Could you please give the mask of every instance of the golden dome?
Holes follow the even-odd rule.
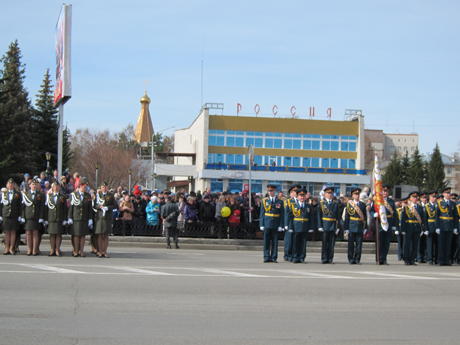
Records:
[[[149,97],[148,98],[146,91],[144,95],[140,100],[140,102],[143,103],[145,102],[150,103],[151,101]]]

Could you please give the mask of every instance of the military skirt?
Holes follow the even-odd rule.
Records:
[[[49,222],[47,230],[48,234],[52,235],[61,234],[64,232],[64,227],[62,223],[64,222],[60,221],[57,221],[59,222]]]
[[[4,217],[3,220],[3,227],[4,231],[8,231],[13,230],[18,232],[20,223],[19,225],[18,217],[14,217],[10,218],[8,217]]]
[[[26,219],[26,221],[24,225],[24,229],[27,231],[28,230],[41,230],[42,226],[43,225],[39,223],[38,220],[34,219]]]
[[[85,221],[74,221],[74,223],[72,226],[71,234],[75,236],[86,236],[90,234],[90,230],[88,224],[88,220],[83,220]]]
[[[106,235],[107,234],[111,234],[112,230],[112,219],[108,219],[102,218],[100,220],[99,218],[96,222],[95,234],[102,234]]]

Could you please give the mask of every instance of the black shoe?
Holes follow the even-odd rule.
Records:
[[[178,249],[180,249],[180,247],[176,244],[175,248]]]
[[[289,259],[288,258],[284,258],[284,261],[289,261]]]
[[[266,263],[270,263],[272,261],[270,260],[265,260],[262,262]]]
[[[322,264],[327,264],[330,263],[326,261],[322,261]]]
[[[292,263],[296,264],[301,262],[298,260],[294,260],[293,259]]]
[[[167,245],[167,249],[171,249],[171,245]]]
[[[406,262],[403,264],[406,266],[410,265],[410,263]]]
[[[273,260],[270,262],[277,263],[279,262],[277,260]]]
[[[452,264],[451,263],[447,263],[447,264],[444,265],[446,266],[452,266]]]

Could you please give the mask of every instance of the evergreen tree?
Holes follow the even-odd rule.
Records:
[[[420,192],[424,186],[425,177],[424,172],[424,165],[422,157],[419,151],[417,146],[412,156],[406,177],[407,184],[410,185],[417,186]]]
[[[2,141],[0,145],[0,180],[4,181],[11,176],[16,176],[18,180],[22,179],[21,175],[27,172],[34,173],[36,169],[34,144],[32,135],[31,116],[32,109],[27,90],[24,88],[23,84],[25,69],[25,65],[21,64],[21,52],[17,41],[10,44],[9,49],[1,60],[4,69],[0,71],[0,76],[3,82],[0,86],[0,137]]]
[[[408,151],[406,151],[406,152],[400,163],[400,184],[409,184],[408,181],[408,176],[410,164],[411,163],[410,160],[408,153]]]
[[[36,162],[39,169],[44,169],[46,166],[46,158],[45,153],[49,152],[52,154],[50,162],[50,166],[53,168],[57,167],[58,134],[58,111],[54,105],[53,92],[53,86],[50,78],[49,69],[47,69],[41,88],[36,96],[37,98],[35,105],[33,127],[34,125],[35,145],[37,151]]]
[[[393,156],[383,175],[382,176],[382,184],[387,184],[390,186],[390,190],[393,190],[394,186],[399,185],[401,182],[401,163],[397,153],[397,151],[395,151]]]
[[[445,178],[445,174],[444,165],[441,153],[437,143],[432,153],[428,167],[427,182],[426,186],[428,191],[437,190],[435,191],[441,192],[447,185]]]
[[[69,168],[72,163],[73,157],[74,157],[74,153],[72,149],[71,148],[71,143],[70,138],[71,136],[70,131],[67,126],[63,129],[63,158],[62,156],[63,164],[62,166],[63,170]]]

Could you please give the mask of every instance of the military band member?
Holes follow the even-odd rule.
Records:
[[[42,228],[45,217],[45,202],[46,198],[44,193],[40,192],[40,183],[34,178],[31,183],[31,191],[23,193],[22,218],[22,223],[23,221],[27,236],[28,256],[33,255],[35,256],[39,254],[39,232]]]
[[[363,202],[359,201],[361,190],[360,188],[353,188],[351,192],[353,200],[349,200],[345,209],[345,216],[344,227],[345,231],[348,235],[348,260],[350,264],[360,264],[362,251],[363,235],[366,234],[367,218],[366,206]]]
[[[117,204],[113,194],[108,192],[108,185],[106,181],[101,184],[101,192],[96,194],[96,198],[94,201],[94,207],[96,222],[96,228],[95,233],[97,237],[97,250],[98,248],[97,256],[100,258],[104,257],[108,258],[107,250],[109,241],[109,236],[112,232],[113,216],[113,209],[117,209]]]
[[[458,215],[455,204],[450,199],[451,188],[448,187],[443,190],[443,199],[438,201],[435,216],[435,222],[436,232],[438,236],[438,260],[440,266],[451,266],[451,248],[453,233],[458,234]]]
[[[427,237],[425,234],[425,230],[423,229],[422,233],[421,233],[418,247],[417,256],[417,262],[420,263],[427,263]],[[427,192],[421,192],[419,202],[422,207],[422,209],[425,209],[425,205],[427,204]],[[422,214],[425,215],[425,213]]]
[[[459,261],[459,253],[458,249],[459,243],[459,239],[457,235],[454,235],[452,239],[451,258],[451,263],[452,263],[456,262],[460,264]],[[458,205],[458,194],[454,193],[451,193],[451,200],[456,206],[457,204],[457,215],[459,210]]]
[[[264,232],[264,263],[272,262],[277,263],[278,240],[278,236],[277,232],[282,232],[284,224],[284,212],[283,201],[276,197],[276,185],[270,185],[267,186],[269,196],[262,200],[261,210],[259,223],[260,227],[260,230]]]
[[[78,257],[85,257],[84,252],[85,236],[89,235],[90,231],[93,227],[93,217],[92,200],[90,195],[87,191],[88,182],[86,178],[82,178],[78,186],[78,190],[70,194],[70,204],[68,217],[68,222],[71,226],[71,233],[74,237],[74,251],[73,256]]]
[[[418,249],[418,244],[422,230],[423,222],[423,210],[422,206],[418,204],[418,200],[419,192],[414,191],[409,194],[409,202],[403,209],[401,212],[401,233],[404,237],[404,259],[405,265],[415,265]]]
[[[284,261],[293,261],[293,248],[294,234],[293,229],[291,223],[293,218],[292,213],[291,205],[297,202],[297,190],[302,187],[298,184],[294,184],[289,190],[290,198],[285,201],[284,204],[285,215],[284,216],[285,228],[284,226],[285,231],[284,242]]]
[[[16,239],[16,233],[19,229],[21,220],[22,202],[22,194],[16,190],[16,184],[11,177],[7,182],[6,188],[7,188],[6,192],[2,192],[2,198],[0,204],[0,221],[3,222],[3,227],[5,234],[5,250],[4,255],[15,254],[14,247]]]
[[[46,220],[47,230],[50,237],[50,244],[51,250],[48,256],[61,256],[61,252],[60,248],[65,225],[67,224],[68,214],[67,200],[64,194],[60,193],[61,187],[59,183],[56,180],[52,185],[52,192],[46,195],[45,209],[46,211]]]
[[[429,201],[424,208],[425,222],[424,230],[427,241],[427,260],[430,265],[438,264],[438,235],[435,230],[436,230],[435,218],[436,208],[436,198],[437,192],[433,191],[428,193]]]
[[[322,234],[322,263],[324,264],[333,263],[335,241],[335,237],[338,233],[337,223],[340,218],[338,201],[332,200],[332,195],[334,191],[334,187],[327,187],[323,190],[325,199],[320,202],[318,213],[318,229]]]
[[[395,232],[396,237],[397,235],[398,261],[399,261],[403,260],[404,244],[404,237],[401,233],[400,231],[401,225],[400,218],[401,220],[401,213],[404,207],[407,206],[407,198],[404,199],[395,201],[395,205],[398,215],[398,220],[399,218],[397,229]]]
[[[385,184],[386,185],[382,185],[382,194],[384,201],[384,207],[385,207],[388,224],[388,228],[386,231],[382,226],[381,220],[379,214],[375,212],[375,205],[373,204],[371,208],[371,212],[374,216],[374,221],[378,227],[379,245],[379,258],[376,259],[380,265],[389,265],[387,262],[387,257],[389,250],[391,238],[393,231],[397,231],[397,228],[399,221],[398,215],[394,201],[388,197],[389,195],[389,185]]]
[[[307,202],[307,190],[300,188],[302,189],[297,189],[298,202],[290,204],[292,217],[289,230],[293,230],[294,235],[293,248],[293,263],[304,263],[306,258],[306,252],[307,238],[309,231],[311,234],[314,230],[313,212],[310,205]]]

